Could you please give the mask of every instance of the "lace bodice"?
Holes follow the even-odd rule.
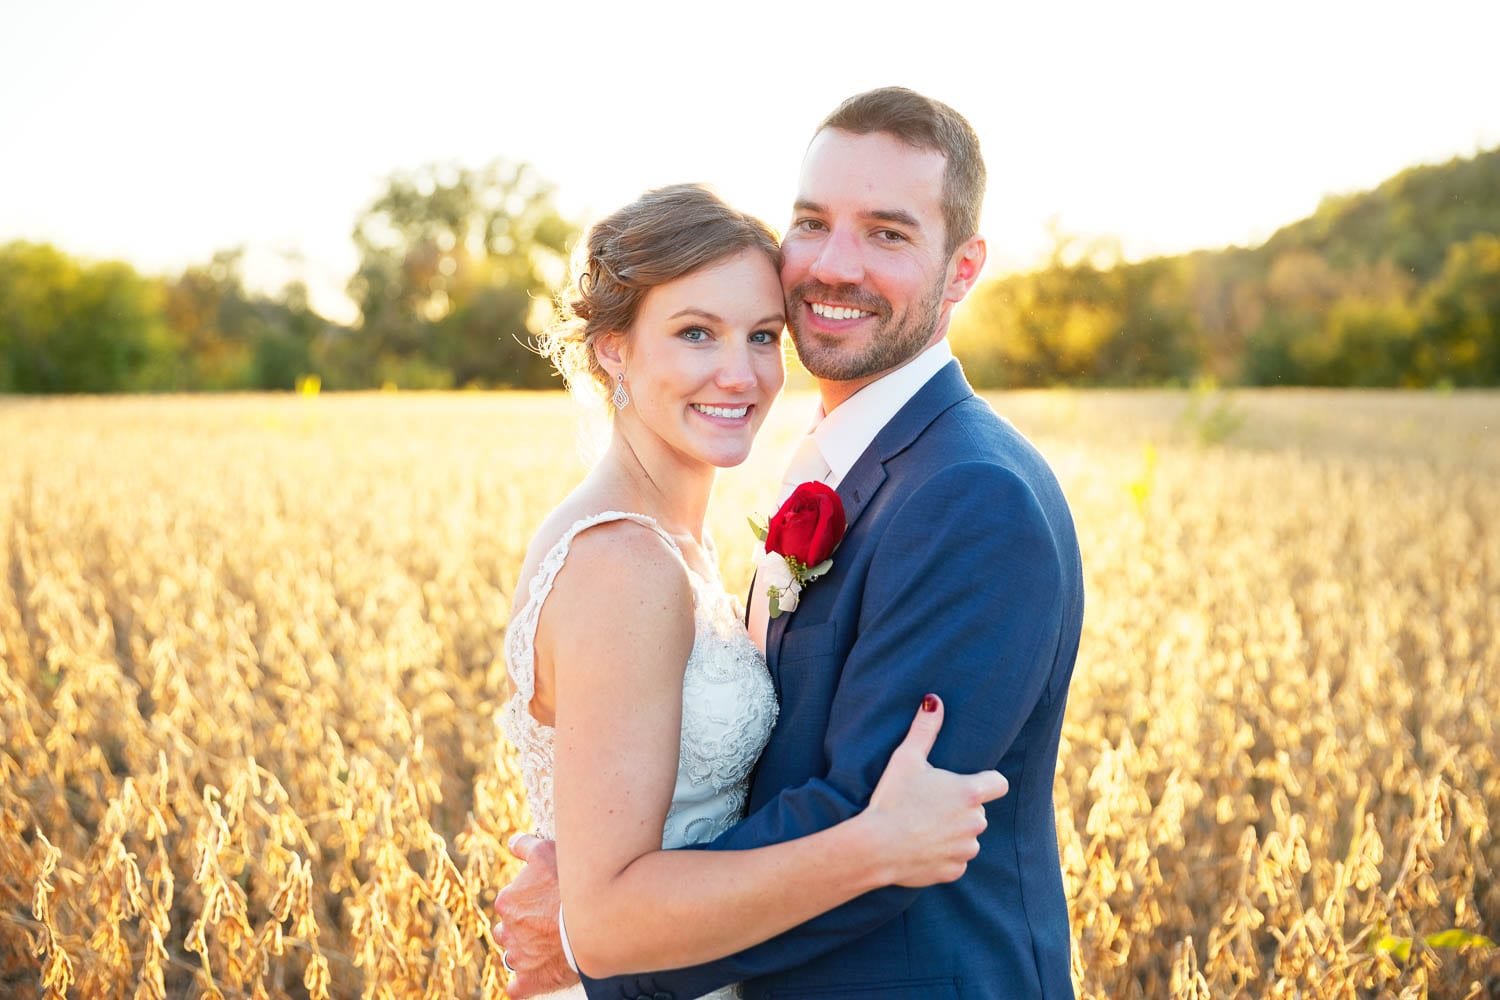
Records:
[[[694,641],[684,673],[682,723],[677,778],[663,833],[663,847],[670,848],[711,841],[743,816],[750,774],[769,737],[778,708],[763,656],[751,641],[715,571],[706,579],[682,561],[694,596]],[[556,837],[553,788],[554,732],[531,715],[528,707],[535,691],[535,634],[541,611],[577,534],[599,524],[627,518],[655,530],[682,560],[679,545],[652,518],[636,513],[608,511],[575,522],[544,557],[529,584],[529,592],[508,628],[505,644],[506,664],[515,690],[499,715],[504,733],[519,750],[523,777],[538,836]]]

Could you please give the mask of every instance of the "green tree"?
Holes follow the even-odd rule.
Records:
[[[176,346],[161,319],[161,286],[122,262],[82,263],[50,245],[15,241],[0,248],[0,389],[33,393],[92,392],[154,388]]]
[[[172,387],[182,389],[291,389],[302,374],[321,374],[315,355],[318,340],[333,336],[333,327],[309,306],[305,285],[292,281],[276,297],[248,292],[241,274],[243,251],[237,248],[217,251],[207,263],[191,266],[165,284],[164,316],[181,348],[173,374]]]
[[[1315,252],[1339,271],[1386,260],[1421,283],[1432,280],[1443,267],[1449,246],[1482,234],[1500,232],[1500,148],[1468,158],[1456,158],[1444,164],[1417,166],[1404,170],[1369,191],[1326,197],[1312,216],[1286,226],[1271,237],[1263,248],[1272,259],[1293,248]]]
[[[497,162],[481,169],[437,165],[393,176],[358,221],[353,234],[361,264],[348,289],[362,312],[355,340],[364,350],[367,378],[404,384],[433,384],[435,371],[447,371],[452,383],[497,386],[544,386],[556,384],[548,364],[527,345],[549,313],[542,303],[566,272],[566,252],[577,230],[559,214],[553,202],[553,188],[527,165]]]
[[[316,343],[334,334],[334,327],[310,307],[305,284],[295,281],[286,286],[278,299],[258,300],[253,328],[252,382],[258,389],[292,390],[300,377],[311,374],[323,374],[314,358]]]
[[[1086,259],[1075,261],[1071,239],[1056,232],[1049,264],[1036,271],[1006,276],[979,286],[970,297],[972,301],[953,321],[953,347],[980,385],[1042,386],[1068,382],[1096,380],[1098,355],[1103,344],[1116,334],[1123,319],[1111,272]]]
[[[177,389],[219,389],[242,388],[250,385],[254,350],[251,327],[254,313],[240,273],[244,250],[237,248],[217,251],[208,263],[189,267],[165,285],[164,317],[182,346],[182,363],[177,374]]]
[[[1421,304],[1421,324],[1413,367],[1420,378],[1429,384],[1443,380],[1459,385],[1500,385],[1500,236],[1484,234],[1450,247],[1442,272],[1424,291]]]
[[[1319,254],[1306,248],[1287,251],[1274,259],[1261,290],[1262,314],[1246,345],[1245,380],[1258,384],[1345,385],[1397,385],[1411,382],[1410,362],[1416,317],[1410,305],[1413,283],[1408,273],[1389,260],[1337,269]]]
[[[1155,258],[1138,263],[1117,265],[1108,276],[1119,320],[1111,335],[1099,345],[1093,363],[1095,383],[1137,385],[1172,381],[1187,383],[1203,365],[1200,327],[1190,307],[1189,286],[1192,266],[1180,258]]]

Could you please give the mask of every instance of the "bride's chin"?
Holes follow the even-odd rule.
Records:
[[[705,461],[710,465],[718,469],[731,469],[741,465],[749,458],[749,449],[742,451],[729,453],[721,452],[705,456]]]
[[[697,461],[707,466],[718,469],[725,469],[737,467],[745,462],[749,455],[749,449],[730,451],[704,449],[693,456]]]
[[[713,467],[723,469],[732,468],[743,464],[750,456],[754,439],[730,443],[722,440],[717,442],[701,441],[688,452],[695,459]]]

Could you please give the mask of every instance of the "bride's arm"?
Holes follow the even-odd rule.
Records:
[[[756,944],[881,885],[942,882],[960,876],[984,824],[981,802],[1002,793],[1002,779],[947,774],[926,766],[922,737],[895,766],[894,784],[853,819],[797,840],[739,852],[662,851],[662,830],[673,793],[679,757],[683,672],[693,641],[692,594],[680,563],[656,535],[622,524],[580,535],[545,607],[538,644],[553,669],[557,708],[554,781],[559,882],[572,949],[580,968],[593,977],[696,964]]]

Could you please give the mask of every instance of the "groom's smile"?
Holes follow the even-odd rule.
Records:
[[[814,315],[822,319],[836,322],[860,319],[875,315],[873,312],[845,306],[832,305],[818,302],[813,302],[808,305]]]
[[[855,329],[864,321],[874,319],[884,322],[892,313],[891,305],[886,299],[868,288],[852,283],[839,286],[828,285],[816,277],[808,277],[787,292],[788,311],[794,330],[816,330],[823,333],[840,334]],[[787,272],[784,266],[783,279]]]

